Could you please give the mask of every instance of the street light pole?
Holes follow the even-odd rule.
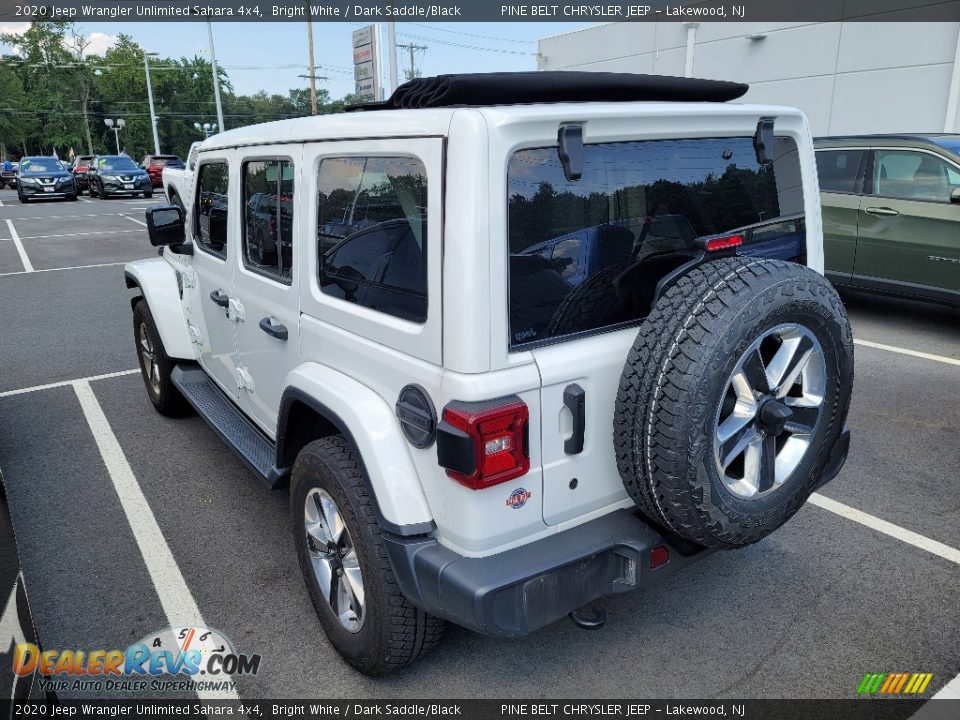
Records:
[[[115,135],[116,146],[118,155],[121,154],[119,139],[119,130],[125,126],[125,119],[105,119],[104,121],[107,126],[112,129]]]
[[[394,21],[387,21],[388,37],[389,82],[389,89],[391,94],[398,88],[398,74],[397,49],[395,25]]]
[[[220,130],[225,131],[225,127],[221,102],[219,79],[215,55],[212,28],[212,23],[208,20],[208,35],[212,69],[218,123]]]
[[[150,113],[155,152],[158,156],[161,154],[156,115],[153,97],[150,73],[148,61],[148,57],[158,55],[158,53],[150,53],[144,52],[144,61]]]

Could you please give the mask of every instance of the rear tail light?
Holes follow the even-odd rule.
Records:
[[[733,248],[743,245],[744,240],[743,236],[739,234],[729,235],[730,236],[715,237],[707,240],[704,247],[706,251],[710,252]]]
[[[509,481],[526,474],[530,465],[527,444],[529,412],[525,403],[514,396],[484,403],[451,403],[444,409],[438,429],[438,461],[446,470],[449,477],[470,489],[481,489]]]

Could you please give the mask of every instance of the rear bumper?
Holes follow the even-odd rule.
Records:
[[[624,509],[518,548],[483,558],[465,558],[427,537],[404,538],[388,534],[384,539],[401,589],[414,606],[480,633],[505,637],[524,636],[605,595],[632,590],[649,585],[712,552],[675,538],[670,543],[633,511]],[[651,570],[650,551],[660,545],[670,551],[669,563]]]
[[[476,558],[463,557],[426,536],[405,537],[384,533],[384,541],[400,588],[409,601],[424,611],[483,634],[505,637],[524,636],[603,596],[649,586],[712,552],[652,525],[636,511],[622,509],[544,539],[491,556]],[[848,455],[851,435],[846,426],[834,447],[818,487],[837,476]],[[660,547],[669,550],[668,563],[651,569],[651,550]]]

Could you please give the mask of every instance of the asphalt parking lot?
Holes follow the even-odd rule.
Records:
[[[931,672],[930,696],[960,674],[960,425],[960,311],[909,301],[846,295],[857,345],[855,398],[849,420],[854,442],[845,470],[779,532],[744,551],[717,553],[651,589],[604,600],[609,622],[598,631],[583,631],[564,620],[519,641],[492,640],[452,626],[437,651],[402,672],[375,681],[351,671],[327,644],[302,582],[289,534],[286,490],[269,493],[200,419],[169,420],[154,413],[138,375],[122,262],[152,256],[143,222],[144,199],[19,204],[13,191],[2,190],[0,213],[0,458],[39,634],[47,648],[120,649],[165,626],[188,622],[222,630],[241,652],[261,654],[261,672],[238,681],[240,697],[450,697],[851,698],[865,672]]]

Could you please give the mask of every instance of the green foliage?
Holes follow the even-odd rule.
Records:
[[[120,131],[120,144],[134,160],[153,152],[143,50],[131,37],[120,34],[116,44],[101,57],[85,53],[87,42],[72,22],[36,21],[21,35],[0,35],[3,42],[13,48],[14,54],[0,57],[0,151],[13,157],[26,154],[50,154],[55,148],[60,158],[66,158],[71,149],[77,154],[88,154],[88,137],[94,153],[116,152],[114,133],[103,120],[123,118],[127,126]],[[163,58],[151,57],[149,61],[161,151],[186,157],[191,143],[204,137],[193,123],[217,123],[210,61],[200,57]],[[287,96],[262,92],[247,96],[235,94],[227,72],[218,67],[225,126],[231,128],[310,114],[309,90],[291,89]],[[318,112],[322,114],[341,112],[352,96],[333,101],[326,90],[318,89]]]

